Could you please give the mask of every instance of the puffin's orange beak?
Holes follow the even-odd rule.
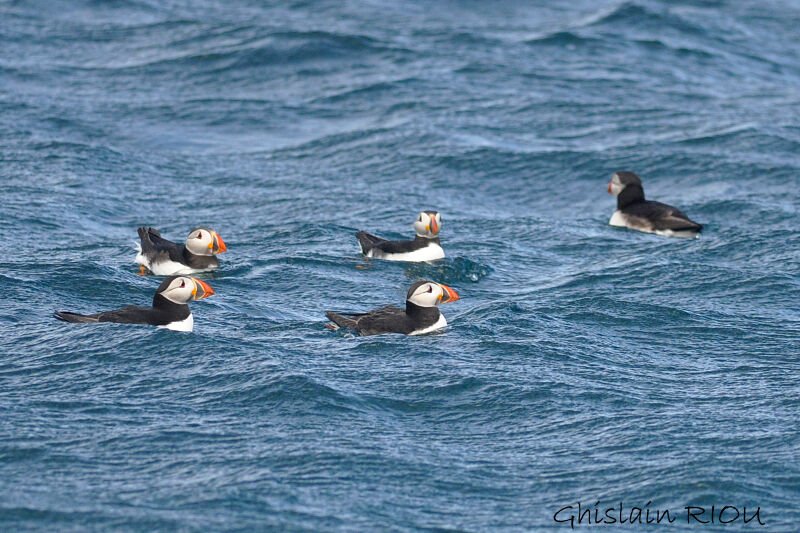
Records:
[[[227,247],[222,238],[215,232],[213,234],[213,240],[215,251],[215,253],[222,253],[227,251]]]
[[[442,288],[444,292],[440,303],[446,303],[455,301],[460,299],[459,295],[451,288],[443,284],[439,283]]]
[[[613,180],[609,182],[608,188],[608,192],[609,194],[613,194],[612,189]]]
[[[435,216],[431,216],[430,229],[431,233],[434,235],[438,234],[439,228]]]
[[[194,301],[205,298],[214,294],[214,290],[206,283],[200,280],[193,278],[191,278],[195,286],[194,290],[192,292]]]

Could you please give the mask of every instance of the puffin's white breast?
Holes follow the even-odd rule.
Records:
[[[647,233],[654,233],[653,225],[651,221],[643,217],[639,217],[628,215],[618,210],[616,210],[609,221],[609,224],[616,227],[625,227],[634,230]]]
[[[161,328],[177,331],[190,332],[193,330],[193,315],[190,313],[188,317],[182,320],[174,322],[161,326],[156,327]]]
[[[140,252],[135,259],[136,263],[144,266],[154,274],[160,276],[183,275],[205,272],[212,270],[214,268],[200,269],[194,269],[186,265],[168,259],[164,261],[152,262]]]
[[[609,221],[609,225],[620,227],[627,227],[627,225],[624,214],[618,210],[613,213],[611,218]]]
[[[432,332],[443,328],[447,326],[447,322],[443,314],[440,313],[439,318],[436,323],[424,329],[415,331],[408,335],[420,335]]]
[[[655,230],[655,234],[668,237],[679,238],[699,238],[699,233],[695,231],[687,230],[674,230],[669,229],[665,230]]]
[[[400,253],[394,254],[384,253],[378,258],[391,261],[401,261],[416,262],[431,261],[441,259],[445,257],[444,249],[438,244],[432,242],[423,248],[410,252]]]

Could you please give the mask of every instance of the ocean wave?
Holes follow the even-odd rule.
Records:
[[[586,16],[575,24],[576,27],[585,28],[602,28],[618,26],[629,28],[654,29],[662,30],[666,28],[675,29],[688,34],[704,35],[705,31],[702,27],[696,24],[666,7],[659,10],[635,2],[625,1],[608,8],[604,8]]]
[[[298,65],[305,62],[324,61],[384,52],[405,53],[409,51],[399,48],[391,47],[365,35],[341,34],[323,31],[293,32],[258,32],[256,28],[248,28],[246,37],[222,44],[216,44],[216,39],[227,34],[196,36],[172,43],[163,48],[142,50],[132,57],[124,58],[109,58],[82,66],[76,64],[74,68],[118,70],[142,69],[162,71],[169,69],[200,68],[206,74],[228,71],[234,72],[267,66],[291,64]],[[230,31],[236,33],[242,29],[235,29]]]
[[[563,46],[596,46],[604,44],[604,40],[600,38],[588,36],[583,36],[573,31],[557,31],[559,32],[550,33],[528,39],[525,43],[531,45],[541,45],[562,47]]]

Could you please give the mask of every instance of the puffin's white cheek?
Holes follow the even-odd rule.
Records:
[[[426,292],[418,295],[418,300],[421,305],[428,307],[434,306],[438,301],[438,297],[437,293],[433,292]]]
[[[187,287],[175,287],[168,290],[163,293],[164,297],[173,302],[180,304],[188,302],[191,296],[191,289]]]
[[[211,255],[211,249],[209,245],[212,240],[203,238],[199,239],[195,237],[189,239],[186,245],[190,252],[196,255]]]

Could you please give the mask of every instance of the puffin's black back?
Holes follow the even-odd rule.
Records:
[[[340,327],[355,330],[362,335],[371,335],[389,333],[409,334],[424,329],[433,325],[439,320],[440,314],[438,307],[425,307],[417,305],[409,300],[416,290],[421,286],[430,282],[425,279],[414,283],[408,291],[405,310],[392,305],[368,312],[355,314],[327,312],[326,317]]]
[[[627,171],[618,171],[616,174],[624,188],[617,198],[617,209],[627,215],[649,221],[653,230],[662,230],[701,232],[703,226],[689,219],[687,215],[675,207],[659,202],[646,200],[640,178],[635,173]]]
[[[109,322],[135,324],[149,324],[159,326],[186,319],[191,313],[188,305],[175,303],[164,297],[161,292],[166,289],[177,276],[171,276],[164,279],[157,289],[153,299],[153,307],[149,308],[138,306],[128,306],[120,309],[87,315],[69,312],[58,311],[53,315],[60,320],[68,322],[83,323]]]
[[[416,235],[413,240],[391,241],[383,241],[372,246],[381,250],[386,253],[391,254],[408,253],[425,248],[432,243],[440,244],[439,237],[429,238]]]

